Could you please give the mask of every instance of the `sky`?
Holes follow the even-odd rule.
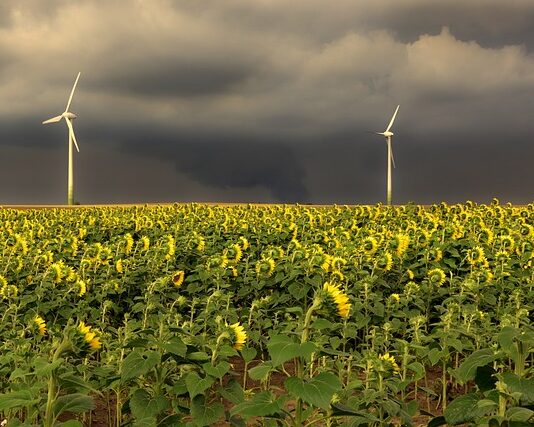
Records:
[[[43,126],[41,122],[63,112],[77,73],[82,72],[70,109],[78,117],[73,123],[80,150],[74,157],[74,193],[78,203],[236,202],[257,203],[366,204],[386,203],[387,146],[384,138],[373,133],[384,131],[397,105],[401,105],[394,126],[393,203],[489,202],[493,199],[520,204],[534,202],[534,0],[291,0],[76,0],[0,0],[0,204],[66,204],[68,148],[68,132],[64,121]]]

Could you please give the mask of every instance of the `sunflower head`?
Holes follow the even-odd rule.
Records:
[[[445,282],[446,277],[445,273],[442,269],[438,268],[435,268],[428,271],[427,276],[430,282],[431,283],[440,286]]]
[[[377,250],[378,248],[378,244],[377,240],[373,237],[372,236],[368,236],[363,240],[362,245],[363,250],[366,255],[369,256],[373,255]]]
[[[95,351],[101,348],[101,343],[100,339],[96,334],[96,333],[92,331],[90,326],[87,325],[81,320],[77,328],[78,333],[83,337],[84,346],[88,349]]]
[[[37,326],[39,330],[39,335],[44,336],[47,330],[45,321],[41,316],[37,315],[34,319],[34,322]]]
[[[273,273],[276,265],[274,259],[270,258],[270,257],[262,258],[262,259],[256,263],[256,273],[259,275],[257,276],[270,277]]]
[[[247,338],[247,334],[244,328],[238,322],[229,326],[230,331],[231,335],[231,339],[233,343],[233,347],[237,350],[241,350],[243,347],[245,343]]]
[[[339,316],[343,318],[347,318],[350,312],[351,304],[347,295],[340,289],[339,285],[333,284],[329,282],[324,282],[323,289],[325,296],[326,303],[336,307],[336,311]]]
[[[83,280],[79,280],[75,283],[78,287],[78,296],[82,296],[86,294],[87,288],[86,284]]]
[[[388,251],[384,251],[378,258],[376,262],[376,266],[386,272],[391,270],[393,266],[393,258],[390,252]]]
[[[388,352],[384,354],[379,356],[379,360],[382,362],[381,365],[382,370],[387,371],[392,371],[395,373],[400,373],[400,368],[396,362],[395,358]]]
[[[499,237],[500,247],[501,249],[506,251],[510,253],[512,253],[515,247],[515,242],[513,238],[509,235],[502,235]]]
[[[468,251],[467,256],[467,260],[469,264],[474,265],[483,263],[485,259],[485,254],[483,248],[480,246],[476,246]]]
[[[175,272],[172,277],[172,281],[175,287],[179,287],[183,284],[185,277],[185,272],[181,270],[176,272]]]

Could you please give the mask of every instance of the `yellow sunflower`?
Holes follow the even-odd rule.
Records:
[[[46,323],[44,319],[38,315],[34,318],[34,323],[38,326],[40,335],[45,335],[46,331],[47,331],[46,327]]]
[[[175,273],[172,278],[172,281],[175,287],[179,287],[183,284],[185,277],[185,272],[181,270]]]
[[[445,273],[442,269],[438,268],[435,268],[428,271],[427,276],[430,282],[437,285],[437,286],[441,286],[445,281],[446,277]]]
[[[100,339],[95,333],[91,331],[91,327],[87,325],[81,320],[78,326],[78,330],[83,336],[84,340],[87,344],[92,350],[97,350],[101,348],[101,344]]]
[[[335,304],[337,308],[337,312],[340,316],[344,318],[348,317],[350,310],[351,306],[348,296],[340,289],[339,285],[335,285],[328,282],[324,282],[323,289],[326,293],[329,299],[331,299]]]
[[[229,326],[233,334],[233,340],[234,344],[233,347],[237,350],[241,350],[243,347],[245,343],[247,338],[247,334],[243,327],[238,322]]]

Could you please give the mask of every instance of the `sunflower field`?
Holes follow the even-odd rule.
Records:
[[[534,424],[534,322],[534,206],[501,205],[496,199],[491,205],[466,204],[421,206],[350,206],[248,205],[222,206],[194,204],[62,209],[0,209],[0,424],[4,426],[255,426],[390,426],[443,425],[526,426]]]

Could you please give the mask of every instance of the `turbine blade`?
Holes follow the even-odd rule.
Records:
[[[46,124],[58,122],[62,119],[62,117],[64,116],[60,115],[49,119],[42,122],[42,124]]]
[[[387,128],[385,132],[388,132],[392,126],[395,119],[400,106],[401,105],[398,105],[395,111]]]
[[[66,118],[67,125],[69,129],[69,134],[71,137],[73,141],[78,152],[79,152],[79,148],[77,142],[72,124],[70,120],[71,119]]]
[[[68,112],[73,96],[76,86],[78,82],[78,80],[80,76],[81,72],[79,72],[76,79],[70,95],[65,111],[66,112]]]
[[[394,168],[396,168],[395,162],[393,154],[393,148],[391,148],[391,158],[393,165]]]

